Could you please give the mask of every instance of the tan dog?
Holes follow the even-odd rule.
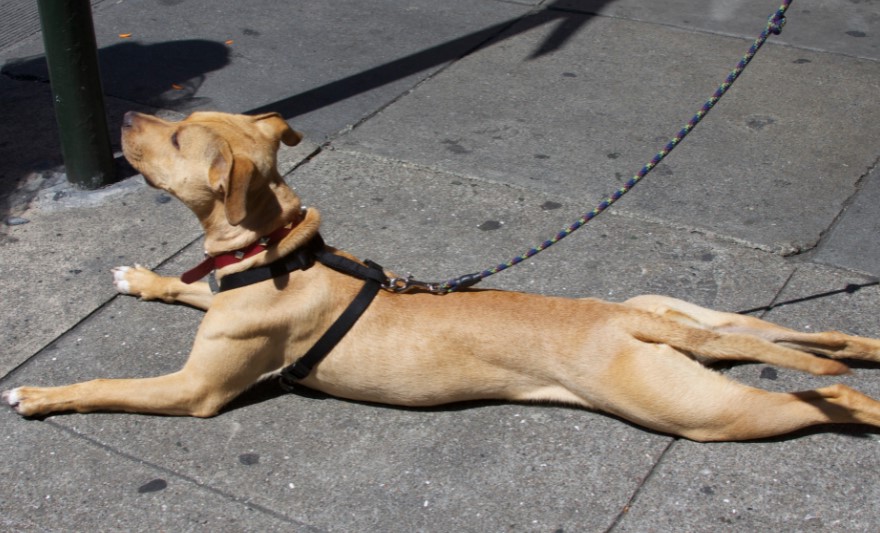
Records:
[[[723,360],[759,361],[818,374],[843,374],[849,370],[842,362],[809,354],[880,361],[880,341],[834,333],[803,334],[747,316],[717,312],[663,296],[640,296],[622,304],[490,290],[467,290],[442,296],[418,292],[403,294],[381,291],[355,326],[302,383],[309,387],[345,398],[409,406],[424,406],[478,399],[555,402],[606,411],[653,429],[701,441],[752,439],[773,436],[822,423],[860,423],[880,426],[880,403],[842,384],[798,393],[773,393],[738,384],[700,364]],[[123,293],[170,302],[181,302],[207,310],[186,365],[178,372],[148,379],[98,380],[54,388],[20,387],[4,393],[2,398],[25,417],[64,411],[121,411],[209,417],[254,383],[273,375],[308,350],[352,300],[364,282],[319,264],[306,269],[213,296],[206,283],[186,284],[139,267],[115,269],[115,285]],[[266,250],[216,271],[217,278],[272,262],[301,247],[316,234],[319,223],[317,210],[302,211],[299,200],[275,169],[279,141],[294,146],[301,138],[275,113],[255,117],[199,112],[180,122],[170,122],[130,112],[123,121],[124,154],[152,185],[173,194],[193,210],[205,229],[207,253],[212,256],[245,247],[290,222],[294,230]]]

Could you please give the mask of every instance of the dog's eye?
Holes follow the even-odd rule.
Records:
[[[178,132],[175,131],[172,135],[170,140],[175,149],[179,150],[180,148],[179,142],[178,139]]]

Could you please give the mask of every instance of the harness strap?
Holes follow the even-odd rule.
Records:
[[[287,256],[268,265],[224,276],[220,283],[220,292],[230,290],[282,276],[296,270],[305,270],[312,267],[316,261],[339,272],[364,280],[364,284],[354,299],[338,318],[309,350],[294,363],[282,369],[280,376],[281,387],[289,391],[293,389],[297,381],[305,378],[330,352],[348,332],[367,309],[383,285],[389,283],[382,267],[372,261],[366,260],[366,266],[345,257],[334,254],[326,250],[324,240],[317,234],[311,241]]]
[[[374,281],[382,285],[387,283],[388,279],[384,272],[383,268],[377,264],[369,260],[365,260],[366,266],[339,255],[328,252],[323,246],[323,241],[322,246],[314,252],[317,259],[322,264],[339,272],[361,279],[368,281]]]
[[[365,281],[364,285],[355,298],[343,312],[340,316],[310,349],[294,363],[284,368],[280,374],[280,384],[284,389],[289,391],[293,389],[298,381],[307,377],[311,372],[332,350],[354,325],[360,317],[364,313],[379,291],[381,286],[381,282],[371,277]],[[370,263],[370,270],[382,273],[382,269],[373,263]]]

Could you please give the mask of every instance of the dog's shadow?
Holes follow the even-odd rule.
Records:
[[[283,388],[278,378],[271,378],[258,383],[238,396],[223,408],[221,414],[252,406],[284,396],[291,395],[295,397],[312,400],[331,400],[400,411],[437,412],[449,412],[462,411],[482,407],[510,404],[511,402],[497,400],[479,400],[460,402],[428,407],[411,407],[351,400],[334,396],[303,386],[297,386],[289,391]],[[580,409],[577,407],[558,404],[537,404],[533,405],[546,405],[547,407]]]

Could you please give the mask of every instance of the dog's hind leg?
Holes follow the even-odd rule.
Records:
[[[799,351],[821,354],[836,359],[850,358],[880,362],[880,340],[843,334],[838,332],[801,333],[751,316],[715,311],[673,298],[653,295],[645,295],[626,300],[625,305],[649,311],[685,325],[701,328],[716,332],[752,336]]]
[[[118,292],[128,295],[137,296],[144,300],[161,300],[167,303],[182,303],[203,310],[207,311],[213,298],[213,294],[208,284],[203,282],[187,284],[177,278],[161,276],[143,267],[137,265],[133,267],[117,267],[113,269],[114,285]]]
[[[776,393],[750,387],[734,381],[701,365],[668,345],[635,342],[635,346],[615,358],[591,390],[579,393],[593,406],[649,428],[699,441],[727,441],[756,439],[782,435],[809,426],[828,423],[866,424],[880,426],[880,402],[841,384],[798,393]],[[566,387],[575,392],[577,384],[569,383]]]

